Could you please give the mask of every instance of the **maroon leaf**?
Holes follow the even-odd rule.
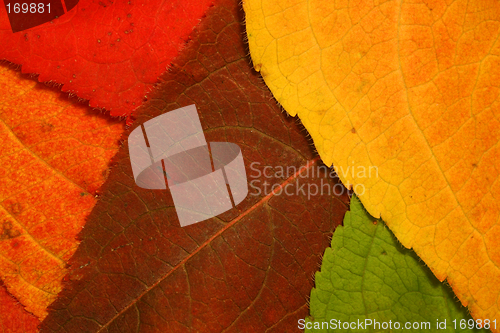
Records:
[[[221,0],[212,8],[195,32],[191,42],[163,78],[163,82],[139,111],[135,127],[163,113],[191,104],[197,106],[207,141],[222,141],[237,143],[242,150],[249,182],[253,182],[246,199],[234,209],[213,218],[181,229],[169,191],[142,189],[135,185],[126,143],[119,152],[103,193],[81,235],[83,241],[71,261],[71,271],[66,278],[66,287],[52,306],[49,315],[42,324],[42,331],[95,332],[287,332],[298,331],[297,320],[308,314],[306,302],[312,286],[312,276],[320,262],[320,255],[329,244],[328,238],[342,219],[347,208],[348,192],[322,169],[319,173],[319,162],[300,124],[283,113],[258,75],[249,65],[248,52],[243,43],[242,11],[235,0]],[[335,190],[341,196],[329,195],[327,190]],[[267,165],[266,174],[258,175]],[[264,180],[269,183],[264,194]],[[324,192],[314,195],[315,188]]]

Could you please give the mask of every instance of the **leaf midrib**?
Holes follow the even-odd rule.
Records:
[[[211,243],[215,239],[238,222],[244,217],[248,215],[269,200],[276,193],[282,190],[282,188],[296,179],[299,175],[308,170],[321,158],[318,156],[313,159],[309,160],[306,165],[301,167],[298,171],[287,179],[278,187],[277,187],[270,193],[264,197],[243,213],[227,224],[194,250],[163,276],[158,279],[158,281],[147,287],[141,294],[136,297],[126,306],[118,312],[105,324],[97,331],[97,333],[101,332],[109,326],[113,322],[124,313],[145,295],[157,286],[174,272],[185,264],[189,260],[195,256],[199,252]]]

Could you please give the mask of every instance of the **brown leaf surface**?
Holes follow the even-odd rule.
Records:
[[[340,197],[328,194],[328,189],[342,190],[335,180],[318,171],[318,158],[304,134],[302,126],[282,112],[260,78],[249,65],[248,52],[242,41],[242,11],[235,0],[222,0],[207,12],[207,17],[196,30],[191,42],[163,79],[163,83],[140,111],[135,127],[154,117],[182,106],[196,104],[207,141],[233,142],[241,146],[249,181],[255,181],[246,199],[235,208],[215,218],[181,228],[168,191],[145,190],[135,186],[126,144],[119,152],[99,203],[95,207],[81,235],[83,241],[72,259],[66,287],[51,308],[50,314],[42,324],[42,331],[93,332],[297,332],[297,320],[307,315],[307,300],[312,283],[312,275],[318,268],[320,255],[328,245],[328,238],[342,219],[347,208],[348,195],[345,189]],[[266,166],[274,167],[266,171],[269,178],[258,174]],[[263,181],[268,181],[267,191],[258,195],[256,188],[264,191]],[[315,194],[313,184],[324,191],[323,195]],[[275,185],[276,193],[269,193],[270,185]],[[283,174],[277,174],[280,166],[285,168]]]

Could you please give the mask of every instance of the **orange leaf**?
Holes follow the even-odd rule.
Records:
[[[11,295],[9,295],[4,285],[0,283],[0,329],[2,332],[15,333],[21,333],[36,332],[39,321],[36,317],[26,311],[21,303],[17,302]]]
[[[248,0],[244,3],[250,49],[255,67],[259,70],[276,98],[290,114],[299,116],[311,135],[319,153],[326,165],[335,165],[344,184],[352,185],[370,214],[384,219],[404,246],[414,249],[441,281],[446,278],[464,305],[468,305],[476,319],[500,319],[500,169],[498,165],[500,158],[500,3],[496,0],[446,1],[442,0],[374,1],[283,0],[277,1]],[[368,174],[373,166],[377,171]]]
[[[55,88],[50,88],[11,69],[3,64],[0,68],[0,142],[2,148],[0,152],[0,276],[10,293],[14,296],[31,312],[42,319],[46,316],[46,308],[55,298],[60,290],[66,262],[73,254],[78,244],[75,238],[84,224],[85,219],[96,202],[95,193],[106,178],[109,161],[118,149],[120,136],[125,126],[117,120],[111,120],[72,100]]]

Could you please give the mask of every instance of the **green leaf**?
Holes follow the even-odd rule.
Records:
[[[461,305],[448,285],[439,282],[428,268],[413,251],[403,248],[383,222],[370,216],[365,210],[357,197],[352,197],[351,206],[344,219],[344,225],[336,229],[332,239],[331,248],[327,248],[324,255],[321,271],[316,273],[315,282],[316,286],[311,293],[310,309],[311,317],[305,320],[306,332],[376,332],[407,331],[405,324],[412,325],[410,332],[460,332],[479,331],[468,326],[477,326],[465,307]],[[358,327],[358,321],[364,325]],[[396,322],[401,326],[398,330]],[[351,327],[347,329],[347,322]],[[371,321],[371,325],[365,325]]]

